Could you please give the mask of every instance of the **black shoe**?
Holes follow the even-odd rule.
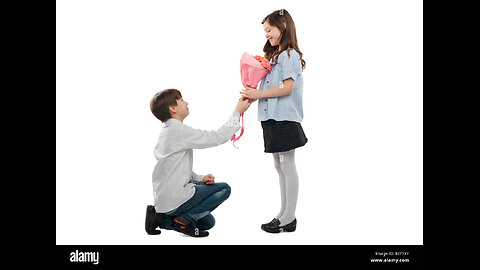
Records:
[[[157,235],[161,233],[161,231],[156,229],[156,228],[160,226],[161,222],[161,215],[156,213],[154,206],[150,205],[148,205],[146,210],[145,227],[147,234],[152,235]]]
[[[264,224],[265,226],[262,225],[262,230],[263,230],[270,233],[289,232],[293,232],[296,230],[296,226],[297,220],[295,219],[290,223],[283,226],[280,226],[280,222],[278,219],[274,219],[271,223]]]
[[[192,237],[205,237],[209,235],[208,231],[198,229],[194,224],[195,223],[191,222],[182,216],[177,216],[177,217],[173,219],[172,226],[171,226],[173,230],[183,233]]]
[[[275,218],[273,220],[268,223],[262,224],[261,226],[262,230],[263,230],[265,226],[272,226],[275,221],[279,219]]]

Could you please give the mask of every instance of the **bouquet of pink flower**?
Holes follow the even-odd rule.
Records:
[[[259,56],[258,55],[254,57],[245,52],[242,56],[240,62],[241,80],[244,87],[256,88],[258,84],[266,75],[271,69],[269,61],[263,57]]]
[[[259,56],[252,56],[248,53],[244,52],[240,61],[240,66],[241,80],[244,87],[254,88],[256,89],[258,84],[266,75],[272,69],[269,62],[266,58]],[[237,148],[234,143],[243,135],[244,130],[243,113],[242,114],[242,125],[240,134],[237,138],[235,134],[231,137],[231,141],[233,141],[233,145]],[[252,100],[249,101],[252,102]]]

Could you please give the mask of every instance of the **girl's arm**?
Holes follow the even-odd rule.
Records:
[[[265,98],[281,96],[289,94],[291,94],[294,88],[295,82],[292,78],[287,78],[289,79],[284,80],[282,84],[276,87],[270,89],[262,90],[261,91],[256,89],[251,88],[247,88],[241,91],[242,96],[254,100],[261,98]]]
[[[260,98],[265,98],[276,97],[285,95],[290,94],[292,93],[294,88],[295,82],[291,77],[287,79],[282,82],[284,83],[274,88],[264,90],[260,91]]]

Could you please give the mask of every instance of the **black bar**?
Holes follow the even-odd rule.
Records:
[[[152,246],[148,245],[56,245],[56,264],[58,269],[143,269],[148,266],[152,269],[172,268],[179,264],[178,268],[207,267],[220,268],[243,267],[255,268],[270,267],[276,266],[282,269],[292,267],[308,266],[317,269],[318,266],[326,266],[339,267],[334,269],[340,269],[346,267],[366,266],[370,269],[423,269],[423,245],[289,245],[218,246],[214,245],[193,245],[189,246],[165,245]]]

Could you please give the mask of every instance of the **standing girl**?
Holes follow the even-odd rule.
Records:
[[[259,89],[247,88],[241,91],[242,96],[258,101],[258,119],[262,125],[265,153],[272,153],[275,167],[278,173],[281,195],[281,205],[279,213],[271,222],[262,224],[261,228],[268,233],[289,232],[295,231],[297,222],[295,212],[298,195],[298,177],[295,164],[295,149],[304,145],[308,142],[300,123],[303,119],[302,97],[303,87],[302,71],[305,67],[305,62],[302,58],[302,54],[298,46],[295,26],[293,20],[288,12],[283,9],[275,11],[264,18],[262,22],[267,40],[263,50],[266,53],[264,57],[270,61],[272,69],[262,80]]]

